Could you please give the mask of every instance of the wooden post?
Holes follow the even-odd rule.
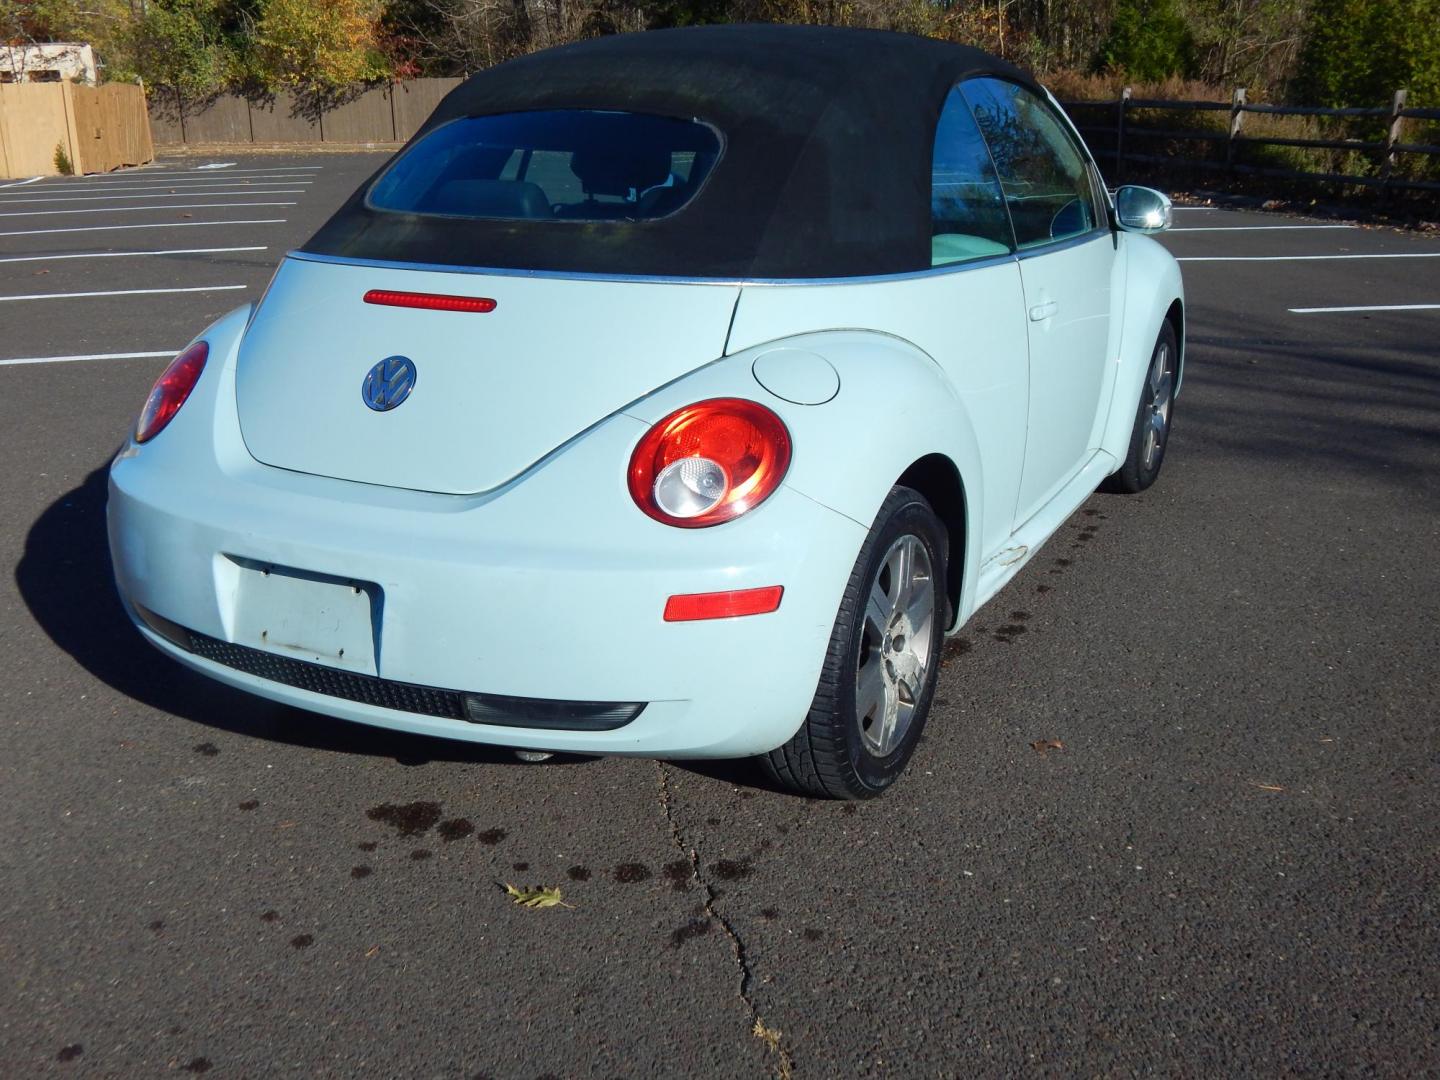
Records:
[[[1399,88],[1393,95],[1386,136],[1384,141],[1380,173],[1382,184],[1388,186],[1396,160],[1395,145],[1399,141],[1403,124],[1401,113],[1405,106],[1408,91]]]
[[[1233,171],[1234,159],[1235,141],[1242,131],[1244,110],[1246,102],[1246,88],[1238,87],[1233,91],[1230,115],[1230,120],[1226,145],[1226,154],[1225,163],[1227,172]]]
[[[72,175],[81,176],[85,174],[85,164],[82,158],[82,148],[76,116],[73,95],[73,85],[70,79],[61,79],[59,84],[62,98],[65,127],[65,140],[67,152],[72,166]]]
[[[12,173],[9,158],[6,130],[8,126],[8,122],[5,95],[5,84],[0,84],[0,178],[12,178]]]
[[[1126,111],[1132,95],[1131,87],[1125,87],[1118,102],[1118,115],[1116,133],[1115,158],[1116,163],[1115,174],[1115,182],[1118,187],[1123,178],[1124,168],[1124,140],[1126,121]]]

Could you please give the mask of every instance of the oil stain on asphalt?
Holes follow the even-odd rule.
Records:
[[[691,864],[686,860],[675,860],[664,865],[662,872],[664,877],[670,884],[673,890],[679,892],[687,891],[690,887],[693,874]]]
[[[722,859],[715,862],[709,867],[709,871],[714,877],[724,881],[732,881],[742,879],[750,875],[754,870],[748,857],[743,859],[735,860]]]
[[[683,925],[672,932],[670,940],[672,948],[680,948],[689,941],[708,934],[712,928],[712,919],[707,918],[692,918]]]
[[[437,831],[442,840],[450,842],[462,839],[475,831],[473,824],[465,818],[455,818],[440,823]]]
[[[383,804],[367,811],[367,817],[371,820],[392,826],[403,836],[421,835],[434,827],[441,817],[441,809],[438,803],[422,801],[417,801],[405,805]]]

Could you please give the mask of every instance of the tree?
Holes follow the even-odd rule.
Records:
[[[322,95],[336,93],[353,85],[386,77],[388,70],[377,39],[378,9],[370,0],[265,0],[255,35],[260,73],[271,88],[288,88]]]
[[[1191,31],[1171,0],[1119,0],[1110,33],[1098,52],[1094,66],[1100,70],[1121,70],[1134,79],[1156,81],[1177,75],[1192,77],[1196,68],[1196,45]]]
[[[149,85],[173,88],[191,98],[217,92],[229,81],[229,52],[215,17],[214,5],[204,0],[153,0],[129,20],[117,37],[118,53],[109,65],[111,75],[138,75]]]
[[[1413,103],[1440,103],[1440,0],[1313,0],[1293,94],[1313,103],[1336,106],[1374,106],[1384,103],[1397,88],[1408,88]]]
[[[1287,0],[1186,0],[1184,11],[1200,52],[1199,74],[1204,80],[1226,87],[1241,85],[1259,88],[1278,85],[1293,68],[1298,51],[1306,16],[1305,4]]]

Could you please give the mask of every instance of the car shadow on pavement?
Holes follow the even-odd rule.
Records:
[[[90,473],[82,484],[51,504],[31,526],[15,576],[19,592],[40,628],[89,673],[118,692],[155,709],[200,724],[256,738],[335,752],[392,758],[401,765],[420,765],[434,761],[521,765],[506,749],[374,728],[300,710],[237,691],[192,672],[152,648],[133,627],[116,594],[105,529],[108,464]],[[582,763],[595,759],[558,754],[548,764]]]

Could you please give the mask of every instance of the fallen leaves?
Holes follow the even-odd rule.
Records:
[[[564,902],[561,890],[557,887],[546,886],[534,887],[519,887],[505,882],[504,888],[507,895],[516,905],[528,908],[548,908],[557,906],[570,908],[574,906]]]
[[[1050,750],[1065,751],[1065,744],[1059,739],[1042,739],[1034,741],[1030,744],[1033,750],[1042,756],[1046,756]]]

